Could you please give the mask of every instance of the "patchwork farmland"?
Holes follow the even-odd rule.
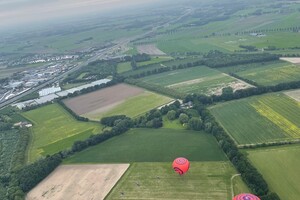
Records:
[[[217,162],[191,162],[190,170],[184,176],[180,176],[170,169],[172,164],[168,163],[133,163],[123,177],[110,193],[106,199],[110,200],[115,199],[134,199],[137,197],[147,200],[154,199],[202,199],[225,200],[231,200],[231,186],[230,179],[236,172],[232,166],[228,161],[221,161]],[[237,177],[240,186],[244,186],[240,190],[236,190],[237,193],[244,192],[248,192],[240,177]]]
[[[231,177],[237,173],[225,156],[217,144],[214,137],[205,133],[193,131],[161,128],[163,129],[133,129],[122,135],[113,138],[96,146],[75,154],[63,162],[67,164],[102,163],[132,163],[130,167],[123,177],[105,199],[130,199],[143,196],[143,199],[168,199],[172,198],[189,199],[203,198],[204,199],[231,199]],[[181,177],[172,170],[171,163],[178,155],[188,157],[191,162],[191,167],[187,174]],[[240,177],[236,177],[233,189],[235,193],[248,192],[249,190]],[[181,191],[189,191],[187,194]]]
[[[222,94],[222,89],[226,87],[231,87],[235,90],[240,89],[244,89],[252,86],[246,83],[229,76],[218,71],[204,66],[195,67],[186,69],[172,71],[146,77],[141,79],[141,80],[145,82],[159,85],[164,87],[168,87],[177,90],[186,94],[190,93],[194,93],[211,95],[213,94],[218,95]]]
[[[39,157],[53,154],[60,151],[71,147],[75,141],[87,139],[90,135],[102,132],[101,131],[102,127],[99,123],[87,122],[80,122],[76,120],[65,110],[61,106],[57,104],[53,104],[45,106],[21,114],[27,119],[33,123],[32,134],[32,141],[30,142],[28,160],[30,162],[36,161]]]
[[[124,84],[121,84],[114,86],[100,90],[77,97],[65,100],[64,103],[77,114],[90,118],[90,119],[99,121],[100,118],[104,116],[121,115],[121,114],[126,115],[130,117],[135,117],[148,111],[159,106],[172,101],[172,99],[168,97],[156,94],[137,87],[131,86]]]
[[[249,159],[263,176],[267,182],[269,186],[272,191],[276,191],[280,198],[284,200],[294,200],[299,198],[300,194],[300,187],[299,183],[300,179],[299,168],[300,162],[299,158],[300,150],[300,145],[289,145],[291,146],[275,147],[265,148],[254,150],[246,150]]]
[[[281,93],[274,94],[270,94],[257,97],[253,97],[246,99],[228,102],[210,107],[210,110],[217,120],[239,145],[263,143],[286,141],[291,141],[300,138],[300,114],[299,116],[300,109],[299,105],[296,101]]]
[[[226,73],[234,73],[241,77],[251,80],[260,85],[268,86],[286,82],[297,81],[300,79],[300,69],[299,65],[286,62],[282,61],[277,61],[275,62],[258,63],[235,66],[230,67],[220,68],[220,70]]]

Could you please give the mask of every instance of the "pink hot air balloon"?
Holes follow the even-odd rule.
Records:
[[[261,199],[256,196],[252,194],[242,193],[244,194],[240,194],[234,197],[233,200],[259,200]]]
[[[182,175],[188,171],[190,166],[190,165],[189,161],[185,158],[181,157],[177,158],[173,161],[173,162],[172,166],[175,171],[176,172],[180,175]]]

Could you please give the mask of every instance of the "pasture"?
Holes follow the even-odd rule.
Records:
[[[299,116],[300,108],[297,102],[285,95],[280,93],[276,93],[274,94],[270,94],[234,101],[218,104],[209,108],[211,112],[227,132],[235,141],[238,145],[264,143],[293,140],[300,137],[300,114]]]
[[[61,106],[57,104],[53,104],[45,106],[33,110],[22,113],[24,117],[33,123],[33,127],[31,128],[32,136],[29,148],[28,162],[32,162],[38,159],[39,157],[49,155],[71,147],[74,142],[78,140],[82,140],[87,138],[93,134],[100,133],[102,128],[99,123],[85,122],[80,122],[76,120],[65,110]]]
[[[146,162],[171,162],[175,158],[179,156],[187,157],[191,161],[224,161],[226,158],[223,152],[219,147],[214,137],[202,132],[160,128],[162,129],[133,129],[128,132],[78,153],[65,160],[64,163],[70,164],[81,163],[117,163]]]
[[[242,77],[253,81],[260,85],[268,86],[286,82],[297,81],[300,79],[300,69],[299,65],[294,64],[282,61],[276,61],[274,62],[258,63],[242,65],[222,68],[219,69],[222,71],[228,73],[234,73]]]
[[[218,162],[191,162],[190,169],[185,175],[180,176],[173,171],[171,162],[165,163],[133,163],[116,186],[113,189],[106,198],[107,200],[118,199],[143,199],[155,199],[159,200],[168,199],[202,199],[225,200],[231,200],[231,186],[230,179],[236,172],[229,161],[220,161]],[[236,178],[240,180],[240,185],[245,186],[239,177]],[[236,192],[247,192],[244,190],[235,190]]]
[[[156,94],[137,87],[131,86],[124,84],[120,84],[115,86],[114,86],[76,97],[64,101],[67,106],[75,112],[80,115],[90,118],[90,119],[99,121],[100,118],[104,116],[108,116],[124,114],[130,117],[135,117],[144,113],[152,109],[169,102],[173,100],[168,97]]]
[[[299,183],[300,179],[299,168],[300,162],[299,158],[300,150],[300,145],[290,145],[288,146],[263,148],[255,150],[246,150],[249,159],[262,175],[267,182],[271,191],[275,191],[281,199],[288,200],[294,200],[299,198],[300,194],[300,187]]]
[[[105,197],[118,181],[127,169],[129,166],[129,164],[106,164],[102,165],[61,165],[46,178],[28,193],[25,200],[46,199],[58,200],[65,199],[72,199],[81,200],[92,199],[103,200]]]
[[[178,91],[186,94],[189,93],[200,93],[209,95],[214,94],[218,95],[222,94],[222,88],[230,86],[235,90],[244,88],[251,87],[250,85],[225,74],[218,72],[220,71],[203,66],[198,66],[200,67],[195,67],[166,72],[155,75],[150,76],[140,79],[143,81],[148,83],[155,84],[165,87],[167,87],[178,90]]]

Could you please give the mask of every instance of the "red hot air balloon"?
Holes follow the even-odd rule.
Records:
[[[243,193],[245,194],[240,194],[234,197],[233,200],[260,200],[258,197],[252,194],[251,194]]]
[[[188,171],[190,166],[190,165],[189,161],[186,158],[180,157],[178,158],[177,158],[174,160],[172,165],[174,170],[175,170],[175,172],[181,175],[182,175]]]

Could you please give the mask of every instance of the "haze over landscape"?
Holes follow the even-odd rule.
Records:
[[[300,196],[299,152],[300,148],[300,1],[266,0],[141,0],[1,0],[0,5],[0,200],[73,199],[102,199],[107,200],[132,199],[265,200],[297,200]]]

